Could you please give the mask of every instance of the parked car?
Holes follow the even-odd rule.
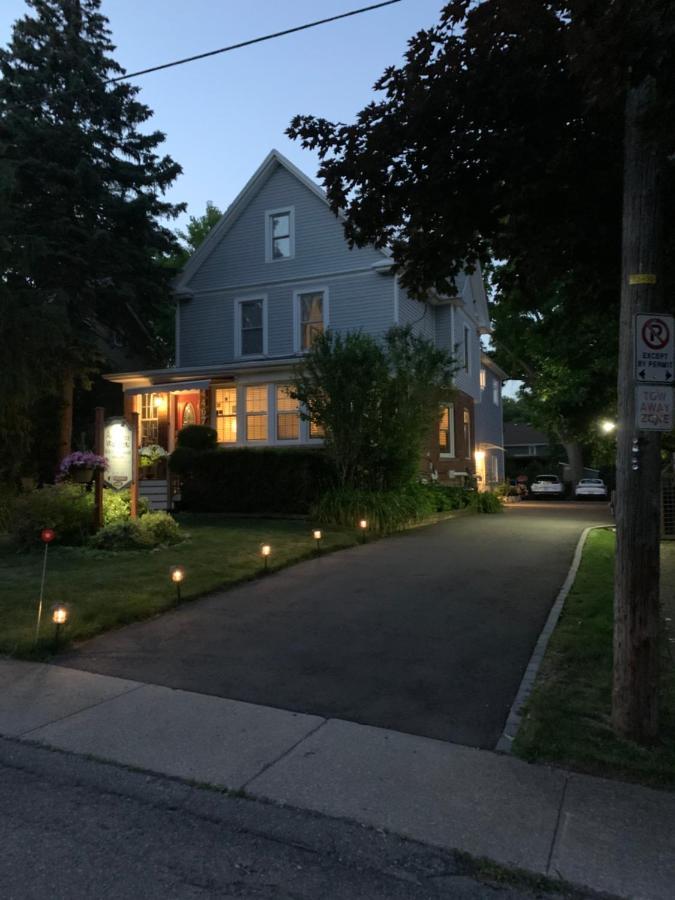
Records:
[[[564,495],[564,485],[556,475],[548,474],[543,474],[536,478],[530,487],[530,492],[533,499],[540,497],[562,498]]]
[[[575,488],[574,494],[576,498],[599,498],[606,499],[608,495],[607,487],[602,479],[589,477],[580,479]]]

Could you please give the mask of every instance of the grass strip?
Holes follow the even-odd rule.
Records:
[[[612,641],[613,609],[613,572],[615,541],[613,530],[603,529],[591,532],[586,543],[580,568],[555,631],[550,641],[533,691],[526,705],[522,724],[513,746],[513,753],[529,761],[543,761],[591,774],[622,779],[660,788],[675,789],[675,667],[664,640],[661,695],[661,734],[659,743],[648,749],[616,736],[611,727]]]

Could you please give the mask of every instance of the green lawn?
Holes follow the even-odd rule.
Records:
[[[308,522],[295,520],[234,519],[215,515],[183,515],[177,517],[189,536],[188,540],[172,548],[149,551],[104,552],[81,548],[50,548],[45,594],[47,616],[43,615],[40,643],[36,647],[33,642],[42,564],[42,551],[16,553],[5,536],[0,536],[0,653],[26,657],[43,657],[52,650],[53,628],[49,615],[50,607],[59,601],[70,605],[70,617],[64,636],[69,640],[86,638],[113,627],[160,613],[175,604],[175,589],[169,578],[170,566],[177,564],[185,567],[186,577],[181,589],[183,599],[191,599],[212,590],[255,577],[261,572],[260,544],[266,542],[273,548],[268,567],[272,570],[314,555],[315,545]],[[324,552],[353,545],[358,539],[356,532],[324,528],[322,544]]]
[[[548,648],[520,730],[514,744],[514,752],[529,761],[545,761],[598,775],[621,778],[654,786],[675,789],[675,668],[672,657],[664,645],[662,701],[661,708],[662,733],[660,743],[649,750],[614,736],[610,725],[612,649],[612,577],[614,554],[614,534],[609,530],[595,530],[589,535],[578,574]]]

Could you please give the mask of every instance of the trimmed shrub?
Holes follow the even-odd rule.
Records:
[[[95,549],[111,551],[149,549],[159,546],[176,544],[184,538],[177,523],[167,512],[151,512],[136,520],[119,520],[105,526],[91,538],[90,544]]]
[[[93,493],[84,491],[81,486],[65,483],[61,483],[54,485],[49,485],[16,498],[12,511],[11,530],[14,541],[20,548],[27,548],[40,544],[40,533],[44,527],[53,528],[56,534],[55,542],[67,545],[80,545],[85,543],[93,528]]]
[[[106,525],[116,522],[130,519],[131,498],[131,494],[130,490],[115,491],[110,489],[104,489],[103,494],[104,524]],[[147,498],[138,496],[138,515],[142,516],[149,512],[149,504]],[[92,508],[93,506],[93,496],[92,498]]]
[[[53,485],[48,485],[17,497],[12,505],[10,527],[15,543],[22,548],[40,545],[40,531],[46,527],[53,528],[56,533],[55,542],[63,545],[76,546],[86,543],[93,530],[94,492],[85,490],[83,486],[63,482]],[[103,492],[104,524],[109,525],[130,519],[130,490],[118,492],[106,488]],[[139,516],[147,514],[149,507],[145,498],[139,498]]]
[[[183,507],[193,511],[209,512],[305,514],[333,481],[334,472],[324,453],[320,449],[262,448],[258,449],[238,448],[201,452],[185,452],[183,448],[178,448],[171,457],[170,464],[172,471],[180,473],[182,478],[181,493]]]
[[[427,492],[436,512],[442,512],[455,510],[465,508],[469,503],[470,492],[461,487],[434,483],[427,483],[420,485]]]
[[[188,448],[199,451],[207,451],[217,449],[217,434],[215,430],[209,426],[196,424],[186,426],[177,433],[176,440],[176,444],[177,448]]]
[[[367,519],[369,530],[381,533],[386,533],[399,530],[436,512],[434,498],[424,485],[411,485],[396,491],[367,491],[348,488],[334,488],[326,491],[312,509],[312,517],[317,523],[338,525],[348,528],[356,528],[360,519]]]
[[[503,511],[502,503],[497,495],[490,491],[479,492],[471,493],[470,498],[470,504],[477,512],[484,513],[495,513]]]

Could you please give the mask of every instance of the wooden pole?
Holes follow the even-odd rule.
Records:
[[[131,519],[136,519],[138,515],[139,477],[139,443],[138,439],[139,431],[139,412],[132,412],[131,417],[132,439],[132,474],[133,480],[130,489],[130,511]]]
[[[663,162],[656,142],[643,127],[644,116],[650,105],[653,85],[645,79],[640,85],[628,88],[625,117],[623,240],[618,391],[616,523],[617,543],[614,588],[614,656],[612,714],[614,728],[619,734],[642,744],[652,743],[658,735],[659,638],[660,436],[659,432],[638,432],[635,427],[634,321],[637,313],[660,311],[663,298],[662,273],[663,213],[660,182]]]
[[[102,469],[97,469],[95,474],[94,483],[94,489],[95,493],[94,502],[94,532],[98,531],[103,525],[103,483],[104,473]],[[95,407],[95,453],[102,456],[104,447],[104,427],[105,411],[103,407]]]

